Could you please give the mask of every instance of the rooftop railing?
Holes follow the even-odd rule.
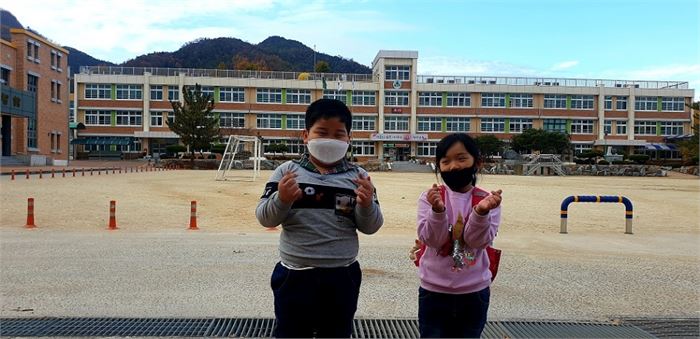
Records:
[[[513,77],[481,76],[449,76],[427,75],[417,75],[417,82],[424,84],[466,84],[532,86],[555,86],[578,87],[596,87],[601,85],[605,87],[630,88],[628,87],[651,89],[688,89],[688,82],[678,81],[656,81],[634,80],[587,79],[563,78]]]
[[[201,69],[195,68],[176,68],[142,67],[102,66],[80,66],[80,74],[121,75],[144,75],[144,73],[149,73],[154,76],[178,76],[182,74],[189,77],[243,78],[244,79],[265,79],[288,80],[321,80],[325,78],[328,81],[338,81],[373,82],[372,74],[323,73],[307,72],[260,71],[240,70]]]

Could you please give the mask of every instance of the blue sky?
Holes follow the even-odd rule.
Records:
[[[608,0],[581,1],[575,0],[520,1],[510,0],[455,1],[344,1],[262,0],[203,2],[174,0],[166,1],[26,1],[5,2],[4,8],[11,11],[24,25],[34,28],[58,43],[75,47],[101,59],[119,62],[153,51],[174,51],[184,43],[200,37],[235,37],[256,44],[272,34],[297,40],[324,53],[345,56],[368,66],[379,49],[405,49],[419,51],[419,74],[454,75],[488,75],[577,77],[642,80],[689,80],[693,89],[700,87],[699,0]]]

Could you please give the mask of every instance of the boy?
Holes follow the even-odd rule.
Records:
[[[345,155],[349,147],[352,122],[351,113],[345,104],[338,100],[320,99],[311,104],[306,111],[303,140],[309,150],[298,160],[285,162],[275,170],[256,209],[256,217],[264,227],[282,226],[279,249],[281,260],[274,268],[271,281],[275,302],[276,325],[273,333],[275,337],[350,337],[357,304],[362,274],[357,260],[358,246],[357,230],[366,234],[373,234],[383,225],[383,219],[374,188],[366,171],[345,161]]]

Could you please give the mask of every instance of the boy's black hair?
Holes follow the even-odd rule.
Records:
[[[482,161],[479,149],[474,139],[465,133],[454,133],[444,137],[437,143],[435,154],[435,174],[438,175],[440,171],[440,162],[443,157],[445,157],[447,152],[455,143],[460,142],[464,145],[465,149],[474,157],[474,163],[473,168],[478,169],[481,165]],[[479,170],[475,170],[471,180],[471,185],[476,185],[476,175]]]
[[[341,101],[333,99],[327,99],[323,98],[315,101],[308,106],[305,116],[305,127],[308,131],[318,119],[324,119],[339,118],[340,121],[345,124],[347,132],[350,133],[352,125],[352,116],[350,111],[346,105]]]

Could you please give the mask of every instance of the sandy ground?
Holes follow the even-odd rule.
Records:
[[[234,172],[234,181],[214,182],[215,171],[168,171],[79,177],[10,180],[7,176],[0,177],[0,291],[2,316],[272,316],[269,274],[277,258],[276,246],[279,233],[266,231],[258,225],[253,212],[269,172],[263,171],[261,179],[251,183],[249,171]],[[700,182],[696,177],[638,178],[482,176],[478,184],[486,189],[503,189],[503,219],[496,246],[504,250],[503,264],[494,285],[490,314],[492,318],[579,319],[607,319],[619,316],[700,316]],[[358,316],[416,317],[418,279],[406,255],[415,233],[416,198],[435,181],[434,175],[415,173],[372,173],[386,221],[378,235],[361,237],[360,260],[365,269]],[[559,234],[559,212],[562,199],[574,195],[624,195],[634,203],[633,235],[624,235],[624,207],[620,204],[572,204],[569,209],[569,234]],[[37,230],[25,230],[27,197],[35,197]],[[190,200],[197,200],[200,231],[188,231]],[[107,232],[109,200],[117,200],[117,231]]]

